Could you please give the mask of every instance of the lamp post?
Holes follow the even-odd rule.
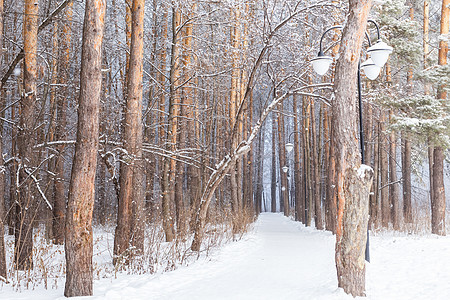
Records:
[[[386,63],[393,48],[389,46],[381,40],[379,26],[374,20],[368,20],[368,23],[374,24],[377,30],[377,42],[372,46],[368,33],[366,31],[366,36],[369,46],[367,52],[371,58],[362,63],[359,61],[357,74],[358,81],[357,85],[358,91],[359,117],[360,141],[361,160],[363,165],[365,163],[364,150],[363,116],[362,111],[361,80],[361,69],[363,70],[365,75],[371,80],[375,80],[378,76],[382,68]],[[333,60],[333,58],[324,54],[322,44],[325,34],[334,29],[338,29],[342,30],[343,26],[337,25],[338,26],[333,26],[324,31],[319,42],[319,51],[318,56],[311,61],[315,72],[319,75],[324,75],[328,70]],[[370,263],[369,242],[369,231],[367,228],[367,238],[365,254],[365,259]]]

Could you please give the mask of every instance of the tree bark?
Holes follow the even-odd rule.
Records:
[[[34,129],[37,88],[36,82],[37,68],[36,56],[37,50],[38,14],[38,2],[34,0],[26,0],[25,4],[24,27],[23,25],[24,45],[24,93],[21,103],[21,112],[19,121],[17,143],[20,162],[19,167],[19,181],[17,213],[15,236],[15,262],[17,270],[27,270],[33,268],[33,256],[32,252],[33,246],[33,217],[36,208],[34,198],[32,194],[32,183],[28,173],[31,172],[34,160],[33,155],[33,144],[36,142],[34,137],[35,133]]]
[[[281,185],[280,189],[281,191],[280,208],[284,213],[285,216],[289,216],[289,211],[290,207],[289,200],[289,189],[287,177],[287,172],[282,171],[283,167],[287,166],[286,156],[285,139],[284,117],[282,113],[283,112],[283,108],[282,104],[279,104],[278,109],[279,110],[278,115],[278,129],[279,159],[280,177]]]
[[[303,200],[301,196],[301,192],[302,186],[301,180],[300,148],[299,128],[298,105],[298,95],[294,95],[293,98],[294,125],[294,176],[295,196],[295,200],[294,200],[296,208],[296,220],[303,221],[304,212],[303,207]]]
[[[143,136],[142,111],[142,88],[143,66],[143,34],[144,8],[145,0],[133,0],[131,12],[132,16],[131,27],[131,42],[129,66],[127,73],[127,92],[123,139],[124,147],[127,155],[121,163],[120,172],[120,180],[119,203],[117,223],[114,242],[114,256],[113,263],[116,264],[118,259],[128,252],[132,245],[138,254],[143,252],[144,242],[144,218],[143,214],[144,202],[144,182],[142,150]],[[128,262],[128,258],[124,258],[124,262]]]
[[[320,230],[324,228],[323,226],[321,204],[320,177],[320,153],[318,145],[318,140],[316,132],[315,110],[314,99],[311,98],[311,131],[312,153],[311,157],[312,159],[312,168],[314,176],[313,182],[314,198],[314,215],[315,227]]]
[[[63,154],[65,147],[63,144],[57,146],[58,154],[55,164],[55,169],[56,179],[54,185],[54,196],[53,219],[53,235],[54,243],[62,245],[64,242],[64,232],[65,218],[66,202],[65,189],[64,158]],[[69,79],[70,48],[71,42],[71,29],[70,29],[73,12],[73,5],[71,2],[66,9],[62,28],[61,47],[63,54],[59,70],[60,78],[60,85],[65,86]],[[62,94],[57,100],[57,123],[55,133],[55,140],[62,140],[66,137],[67,109],[67,100],[69,96],[69,91],[67,87],[63,87]]]
[[[277,199],[276,192],[277,178],[276,157],[276,138],[277,128],[276,124],[275,113],[272,113],[272,151],[271,172],[271,212],[273,213],[277,211],[277,208],[276,203],[277,205],[276,197]]]
[[[380,141],[379,137],[380,129],[380,124],[379,119],[376,123],[374,130],[375,130],[374,139],[374,161],[373,165],[374,173],[374,179],[373,184],[371,189],[371,193],[369,201],[370,203],[370,220],[369,220],[371,228],[372,229],[378,228],[379,224],[379,194],[380,179],[379,181],[380,159]]]
[[[381,194],[380,202],[381,216],[381,226],[385,228],[389,227],[390,213],[389,197],[388,174],[388,164],[387,149],[386,140],[387,140],[385,132],[386,130],[386,112],[381,109],[380,116],[379,143],[379,148],[380,162],[379,160],[380,168],[380,185],[379,190]]]
[[[389,182],[390,180],[389,189],[390,209],[392,225],[394,230],[400,230],[399,217],[399,189],[397,177],[397,170],[396,159],[397,155],[396,146],[397,145],[396,140],[397,140],[395,132],[391,131],[390,136],[389,161]],[[389,116],[390,122],[392,119],[393,113],[391,109]]]
[[[442,146],[437,146],[434,148],[433,159],[433,168],[432,172],[433,184],[433,197],[431,202],[432,222],[431,221],[432,229],[432,233],[440,235],[446,235],[445,226],[445,214],[446,204],[443,173],[445,155]],[[443,0],[442,5],[440,25],[440,35],[444,36],[449,34],[450,14],[450,0]],[[438,64],[442,66],[447,65],[448,43],[445,39],[441,39],[439,43]],[[447,98],[446,86],[440,85],[438,88],[438,93],[437,98],[444,102]]]
[[[5,197],[5,170],[2,157],[0,159],[0,276],[3,280],[7,282],[7,270],[6,257],[4,237],[4,229],[6,224]],[[3,21],[4,1],[0,0],[0,62],[3,58]],[[3,136],[4,135],[0,134],[0,153],[3,153]],[[4,103],[4,93],[2,93],[2,103]],[[3,133],[3,123],[0,127]]]
[[[333,138],[336,145],[338,217],[336,240],[336,262],[338,281],[338,285],[343,288],[345,292],[354,296],[365,296],[365,264],[364,260],[367,235],[369,196],[370,187],[372,183],[373,171],[370,167],[361,166],[361,155],[356,137],[358,132],[356,106],[356,93],[357,71],[368,15],[371,7],[371,0],[358,1],[354,0],[349,0],[349,11],[341,42],[339,59],[337,64],[334,88],[336,96],[332,104],[335,115],[333,126]]]
[[[77,136],[70,183],[66,224],[66,237],[65,250],[67,274],[64,295],[68,297],[81,296],[90,296],[93,292],[93,267],[92,263],[93,247],[92,216],[94,203],[95,179],[97,160],[99,125],[99,111],[102,76],[101,71],[103,31],[106,4],[104,0],[87,0],[84,19],[79,102]]]

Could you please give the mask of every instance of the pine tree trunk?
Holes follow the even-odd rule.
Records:
[[[301,172],[300,167],[301,169],[300,158],[300,147],[299,142],[300,144],[299,130],[298,125],[299,127],[298,106],[298,95],[294,95],[293,98],[294,125],[294,178],[295,194],[295,198],[294,202],[296,207],[296,220],[303,221],[304,210],[303,209],[303,200],[301,196],[302,183],[301,182]]]
[[[278,127],[279,161],[280,176],[281,186],[281,198],[280,202],[281,210],[283,211],[285,216],[289,216],[289,189],[287,177],[287,172],[282,171],[283,167],[287,166],[286,157],[285,143],[284,138],[285,134],[284,121],[284,117],[282,114],[283,108],[282,104],[279,104],[278,109],[279,110],[278,115]]]
[[[403,140],[403,158],[402,163],[403,185],[403,212],[404,222],[408,224],[412,223],[412,214],[411,191],[411,143],[408,137],[405,133],[403,134],[407,136]]]
[[[313,205],[313,199],[312,182],[311,175],[312,177],[311,166],[311,153],[310,130],[310,124],[311,112],[309,99],[306,97],[303,98],[303,115],[304,115],[302,132],[304,149],[303,154],[304,170],[305,192],[305,226],[311,226],[312,221]]]
[[[78,114],[77,138],[70,182],[67,214],[66,221],[66,237],[65,250],[67,274],[64,295],[68,297],[81,296],[90,296],[93,292],[93,267],[92,263],[93,247],[92,215],[95,197],[95,178],[97,159],[99,127],[99,113],[102,76],[101,71],[103,30],[106,4],[104,0],[87,0],[86,4],[83,31],[83,37]]]
[[[17,214],[15,236],[15,262],[17,270],[28,270],[33,268],[33,217],[36,207],[33,195],[32,186],[32,182],[28,174],[32,169],[34,159],[33,156],[33,145],[35,141],[34,135],[36,134],[34,128],[37,91],[36,79],[37,73],[37,63],[36,59],[37,47],[38,13],[38,2],[34,0],[26,0],[23,31],[24,39],[24,94],[22,98],[17,141],[18,153],[20,161],[19,168],[19,175],[18,204],[16,207]]]
[[[64,144],[57,146],[59,154],[56,159],[55,166],[55,170],[56,178],[54,186],[53,228],[53,233],[54,243],[62,245],[64,242],[66,200],[65,189],[64,158],[62,154],[64,151]],[[60,66],[60,84],[63,85],[67,84],[70,76],[68,72],[70,60],[71,31],[70,27],[73,13],[73,5],[72,3],[67,6],[65,13],[65,16],[62,29],[61,48],[63,55]],[[57,99],[57,123],[55,133],[56,140],[62,140],[66,137],[67,109],[67,100],[69,95],[69,91],[67,87],[64,87],[62,91],[63,95]]]
[[[313,180],[314,208],[315,208],[314,213],[315,227],[320,230],[324,229],[323,228],[322,215],[321,207],[320,186],[320,165],[319,161],[320,152],[318,149],[318,140],[316,132],[315,111],[314,99],[311,98],[311,130],[312,152],[312,168],[314,176]]]
[[[2,277],[4,281],[7,281],[7,270],[6,257],[4,237],[4,229],[6,224],[5,197],[5,174],[4,170],[3,159],[0,159],[0,277]],[[0,62],[3,57],[3,21],[4,1],[0,0]],[[3,135],[0,135],[0,153],[3,153]],[[4,104],[5,95],[2,90],[1,100]],[[3,121],[0,127],[3,133]],[[3,110],[3,104],[1,108]]]
[[[390,213],[389,195],[388,176],[388,163],[386,139],[386,124],[386,113],[382,110],[380,113],[380,124],[379,137],[380,173],[380,185],[379,189],[381,194],[380,200],[381,218],[381,226],[385,228],[389,227]]]
[[[276,138],[277,128],[276,124],[275,113],[272,113],[272,152],[271,173],[271,212],[273,213],[277,211],[276,200],[277,196],[276,195],[277,177],[276,158]]]
[[[379,194],[379,190],[380,182],[379,177],[380,163],[379,165],[380,159],[380,145],[379,140],[380,142],[379,136],[380,132],[379,128],[381,123],[377,120],[374,130],[375,130],[374,145],[374,161],[373,165],[374,171],[374,181],[371,189],[371,193],[369,201],[370,201],[370,219],[369,223],[372,229],[378,228],[379,224]]]
[[[397,143],[396,142],[397,138],[395,132],[391,131],[390,136],[389,161],[389,182],[390,180],[389,189],[390,209],[392,225],[394,230],[400,230],[399,217],[399,191],[397,179],[397,175],[396,168],[397,170],[396,159],[397,154],[396,147]],[[389,116],[390,122],[392,122],[393,113],[391,109]]]
[[[336,69],[336,76],[334,87],[336,96],[332,104],[335,115],[333,126],[333,138],[336,145],[338,217],[336,240],[336,262],[338,281],[338,285],[343,288],[345,292],[354,296],[365,296],[365,248],[367,237],[369,194],[373,176],[373,169],[361,165],[361,157],[358,144],[357,137],[356,88],[358,63],[368,16],[371,6],[371,0],[363,1],[349,0],[349,12],[341,41],[340,54]]]
[[[144,218],[143,214],[144,194],[144,178],[142,164],[142,149],[143,135],[142,112],[142,87],[143,65],[143,36],[144,0],[133,0],[131,12],[132,16],[131,27],[131,43],[129,65],[127,72],[127,91],[126,106],[123,137],[124,148],[127,154],[121,163],[120,174],[119,206],[118,211],[117,225],[115,233],[113,263],[116,264],[118,259],[128,252],[131,245],[135,248],[138,253],[143,251],[144,235]]]

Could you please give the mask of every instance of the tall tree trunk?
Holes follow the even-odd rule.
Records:
[[[276,124],[275,113],[272,113],[272,151],[271,172],[271,212],[274,212],[273,213],[277,211],[276,200],[277,196],[276,195],[277,177],[276,158],[276,138],[277,128]]]
[[[399,217],[399,190],[397,176],[397,170],[396,159],[397,155],[396,146],[397,145],[396,140],[397,140],[395,132],[391,131],[390,136],[389,161],[389,182],[390,180],[389,189],[390,209],[392,225],[394,230],[400,230]],[[393,113],[391,109],[389,116],[390,121],[392,123]]]
[[[423,6],[423,60],[424,62],[423,69],[428,69],[428,63],[427,63],[429,52],[429,1],[425,0]],[[433,196],[433,156],[434,148],[432,143],[431,138],[428,138],[428,154],[429,176],[429,187],[430,203]],[[424,87],[424,91],[425,95],[430,95],[430,84],[425,83]]]
[[[70,56],[71,34],[71,29],[70,29],[73,12],[73,4],[71,3],[66,7],[64,22],[63,20],[61,43],[61,50],[63,54],[59,69],[60,79],[60,84],[65,87],[62,90],[62,94],[57,100],[57,121],[55,133],[55,140],[62,140],[66,137],[67,109],[67,100],[69,97],[69,89],[65,86],[69,79],[70,75],[68,71],[70,68]],[[55,244],[63,245],[64,241],[64,233],[66,202],[65,189],[64,158],[63,154],[64,150],[64,144],[62,144],[57,146],[58,154],[55,164],[55,169],[56,179],[54,185],[54,196],[53,219],[53,236]]]
[[[7,281],[7,271],[6,256],[4,238],[4,229],[6,224],[5,197],[5,169],[3,165],[3,159],[0,159],[0,277],[2,277],[4,281]],[[3,19],[4,1],[0,0],[0,62],[3,58]],[[0,134],[0,153],[3,153],[3,134]],[[3,104],[5,99],[5,95],[2,90],[1,100]],[[1,132],[3,132],[3,121],[0,127]],[[1,109],[3,109],[3,105],[2,105]]]
[[[335,147],[334,142],[332,138],[333,134],[333,128],[331,127],[328,140],[330,144],[330,151],[328,157],[329,159],[327,177],[327,190],[326,194],[327,200],[329,207],[329,224],[327,229],[336,234],[337,210],[336,187],[336,168]],[[332,119],[333,115],[328,121],[329,123],[333,123]]]
[[[411,143],[407,134],[403,133],[404,136],[402,145],[403,147],[402,153],[403,152],[402,166],[403,182],[403,212],[404,222],[408,224],[412,223],[412,205],[411,200],[412,196],[411,191]]]
[[[303,154],[304,170],[305,192],[305,226],[311,226],[313,209],[313,199],[312,182],[311,175],[312,177],[311,166],[311,152],[310,131],[310,127],[311,111],[310,102],[308,97],[303,97],[303,126],[302,130],[303,142]]]
[[[365,264],[364,260],[367,231],[369,199],[370,187],[372,183],[373,171],[369,168],[361,166],[361,157],[358,144],[357,137],[356,88],[358,63],[365,31],[368,16],[371,6],[371,0],[349,0],[349,12],[341,41],[340,54],[336,69],[336,78],[334,87],[336,97],[332,104],[335,115],[333,126],[335,130],[333,137],[336,144],[338,217],[336,240],[336,262],[338,281],[338,285],[343,288],[345,292],[354,296],[365,296]]]
[[[27,270],[33,268],[33,217],[36,207],[32,190],[32,181],[29,174],[32,170],[33,162],[33,145],[35,142],[34,135],[36,98],[37,94],[37,87],[36,83],[37,69],[36,55],[37,51],[38,13],[39,12],[37,0],[26,0],[23,31],[24,39],[24,77],[23,81],[24,85],[24,94],[21,103],[21,112],[19,121],[17,143],[20,162],[19,169],[19,181],[17,214],[15,236],[15,262],[17,270]]]
[[[132,246],[139,253],[143,252],[144,242],[144,218],[143,214],[144,196],[144,181],[142,151],[143,134],[142,113],[142,88],[143,66],[143,34],[144,6],[145,0],[133,0],[131,12],[132,16],[131,29],[131,42],[129,66],[127,72],[127,91],[126,106],[123,137],[124,148],[127,154],[122,163],[120,169],[120,182],[118,215],[114,243],[114,256],[113,263],[117,264],[117,259],[124,255]],[[129,261],[126,257],[124,261]]]
[[[262,212],[263,192],[264,168],[264,162],[263,158],[265,153],[264,149],[265,137],[266,136],[262,133],[265,132],[264,127],[258,136],[258,141],[257,154],[255,159],[256,177],[256,181],[255,204],[255,210],[257,216]]]
[[[381,212],[381,226],[385,228],[389,227],[390,213],[389,195],[388,174],[388,162],[386,136],[385,131],[386,133],[386,111],[381,110],[380,114],[379,145],[379,154],[380,159],[379,163],[380,175],[380,185],[379,189],[381,194],[380,200],[381,204],[380,206]]]
[[[301,196],[302,182],[301,183],[300,156],[300,144],[299,146],[300,140],[299,133],[300,133],[299,129],[298,104],[298,95],[294,95],[293,98],[294,125],[294,158],[294,179],[295,201],[294,199],[296,210],[296,220],[303,221],[304,212],[303,207],[303,200]]]
[[[324,229],[323,228],[322,215],[321,204],[320,181],[320,153],[318,145],[318,140],[316,131],[315,110],[314,99],[311,98],[311,131],[312,153],[311,157],[312,159],[312,167],[314,176],[313,181],[314,187],[313,185],[314,193],[314,206],[315,208],[314,213],[315,227],[320,230]]]
[[[411,144],[407,133],[403,131],[402,136],[402,171],[403,193],[403,211],[404,223],[408,224],[412,223],[412,215],[411,192]],[[413,70],[412,66],[410,66],[407,73],[407,89],[408,95],[412,95],[413,81]],[[413,22],[414,18],[414,8],[412,5],[409,10],[410,14],[410,18]]]
[[[279,161],[279,169],[282,170],[287,164],[286,158],[285,137],[284,119],[283,112],[283,108],[282,104],[279,104],[278,109],[279,110],[278,115],[278,127]],[[281,171],[280,170],[281,191],[280,210],[283,210],[285,216],[289,216],[289,189],[287,177],[287,172]]]
[[[445,214],[446,204],[443,173],[445,155],[442,146],[437,146],[434,148],[433,159],[433,172],[432,176],[433,180],[433,197],[431,202],[432,222],[431,221],[432,229],[432,233],[440,235],[445,235]],[[440,35],[445,36],[449,34],[450,18],[450,0],[443,0],[442,5],[440,25]],[[444,39],[440,39],[439,45],[438,62],[440,66],[447,65],[448,41]],[[438,88],[438,93],[437,98],[444,102],[447,98],[446,86],[440,85]]]
[[[369,210],[370,214],[370,225],[372,229],[378,228],[379,220],[379,213],[378,215],[379,207],[379,188],[380,184],[379,175],[380,166],[379,168],[380,156],[380,142],[379,144],[380,123],[378,119],[375,124],[374,133],[374,152],[373,150],[374,161],[373,165],[374,171],[374,181],[371,189],[371,193],[369,201],[370,202],[370,206]]]
[[[86,4],[83,31],[83,37],[78,114],[77,136],[70,183],[66,223],[66,237],[65,250],[67,274],[64,295],[68,297],[81,296],[90,296],[93,292],[93,267],[92,263],[93,247],[92,216],[94,203],[95,179],[98,146],[100,97],[102,77],[101,73],[103,30],[106,5],[104,0],[87,0]]]

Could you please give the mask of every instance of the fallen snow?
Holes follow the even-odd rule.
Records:
[[[103,279],[94,283],[94,297],[72,298],[104,300],[124,299],[128,300],[149,299],[209,299],[354,299],[338,289],[334,261],[334,248],[335,238],[331,233],[308,228],[279,214],[262,213],[256,223],[254,231],[246,236],[240,241],[228,244],[208,258],[199,261],[187,267],[182,267],[174,271],[155,275],[124,275],[116,279]],[[362,299],[450,299],[450,238],[432,235],[418,236],[390,232],[371,236],[371,264],[367,263],[367,273],[366,277],[367,297]],[[38,289],[33,291],[26,290],[21,293],[13,292],[3,285],[0,289],[0,299],[48,300],[53,299],[63,299],[63,285],[55,290]]]

